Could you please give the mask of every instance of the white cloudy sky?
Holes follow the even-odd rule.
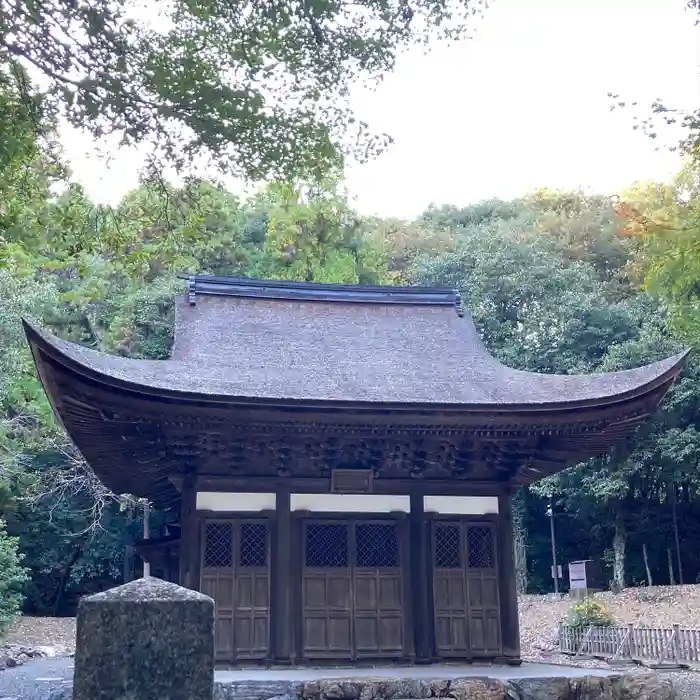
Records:
[[[411,217],[432,202],[462,205],[490,197],[513,197],[535,187],[586,187],[597,191],[614,192],[635,180],[667,177],[679,167],[676,157],[631,128],[631,113],[610,110],[609,92],[644,102],[660,97],[673,104],[689,107],[700,104],[700,30],[684,7],[686,0],[494,0],[484,19],[478,23],[475,37],[456,46],[436,48],[429,56],[418,52],[403,56],[395,73],[373,94],[357,92],[355,108],[375,129],[389,132],[396,140],[390,151],[369,164],[353,167],[348,174],[348,186],[361,212]],[[138,153],[114,153],[108,168],[101,159],[86,157],[93,144],[76,132],[66,132],[64,143],[76,175],[96,200],[113,202],[135,184],[140,163]]]

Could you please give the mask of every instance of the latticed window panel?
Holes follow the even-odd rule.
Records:
[[[393,524],[358,524],[355,531],[356,557],[355,565],[359,567],[384,568],[399,567],[398,540],[396,528]]]
[[[306,566],[322,568],[343,568],[349,566],[348,545],[348,526],[339,524],[314,524],[308,523],[306,529]]]
[[[231,524],[221,523],[208,523],[205,528],[204,567],[209,568],[227,568],[232,566],[232,541],[233,529]]]
[[[242,567],[263,567],[267,566],[268,558],[268,529],[266,524],[260,523],[243,523],[240,529],[239,564]]]
[[[442,569],[454,569],[461,568],[462,564],[462,540],[461,527],[458,525],[440,525],[435,527],[434,534],[434,545],[435,567]]]
[[[491,569],[495,568],[495,553],[493,537],[493,532],[491,528],[482,526],[473,526],[468,528],[467,540],[468,558],[468,564],[470,568]]]

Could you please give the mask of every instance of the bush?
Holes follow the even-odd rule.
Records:
[[[590,598],[574,604],[570,608],[567,620],[568,625],[574,627],[609,627],[614,625],[614,620],[612,616],[602,604]]]
[[[23,593],[24,585],[28,578],[26,569],[22,565],[23,556],[19,551],[19,541],[17,537],[12,537],[7,534],[4,520],[0,520],[0,638],[4,637],[13,621],[18,617],[23,600]]]

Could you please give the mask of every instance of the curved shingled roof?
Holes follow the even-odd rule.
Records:
[[[412,478],[416,467],[422,478],[482,480],[524,485],[606,450],[628,437],[655,409],[683,366],[684,354],[634,370],[606,374],[557,376],[518,371],[504,366],[487,352],[455,292],[435,289],[325,285],[199,277],[190,279],[189,295],[178,302],[175,341],[170,361],[129,360],[85,348],[24,324],[39,374],[58,418],[101,480],[115,492],[147,497],[162,508],[176,507],[180,497],[172,479],[190,468],[199,473],[233,474],[275,479],[279,469],[304,477],[328,472],[359,450],[376,465],[381,479]]]
[[[189,299],[178,300],[175,342],[171,360],[137,360],[109,355],[64,340],[27,325],[29,343],[72,369],[102,383],[152,395],[221,401],[297,402],[407,406],[435,405],[511,409],[574,408],[578,406],[602,405],[649,392],[673,379],[679,372],[687,352],[634,370],[588,375],[550,375],[515,370],[500,363],[485,349],[469,316],[461,310],[459,297],[451,291],[421,288],[364,287],[266,282],[200,277],[191,279]]]

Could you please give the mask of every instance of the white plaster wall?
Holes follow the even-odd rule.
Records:
[[[276,506],[276,497],[274,493],[250,493],[208,492],[197,492],[196,505],[197,510],[202,510],[218,512],[257,512],[263,510],[274,510]]]
[[[475,515],[498,514],[498,498],[494,496],[424,496],[424,508],[426,512],[454,515]]]
[[[410,497],[401,495],[351,494],[291,494],[291,511],[327,512],[360,513],[371,513],[410,512]]]

